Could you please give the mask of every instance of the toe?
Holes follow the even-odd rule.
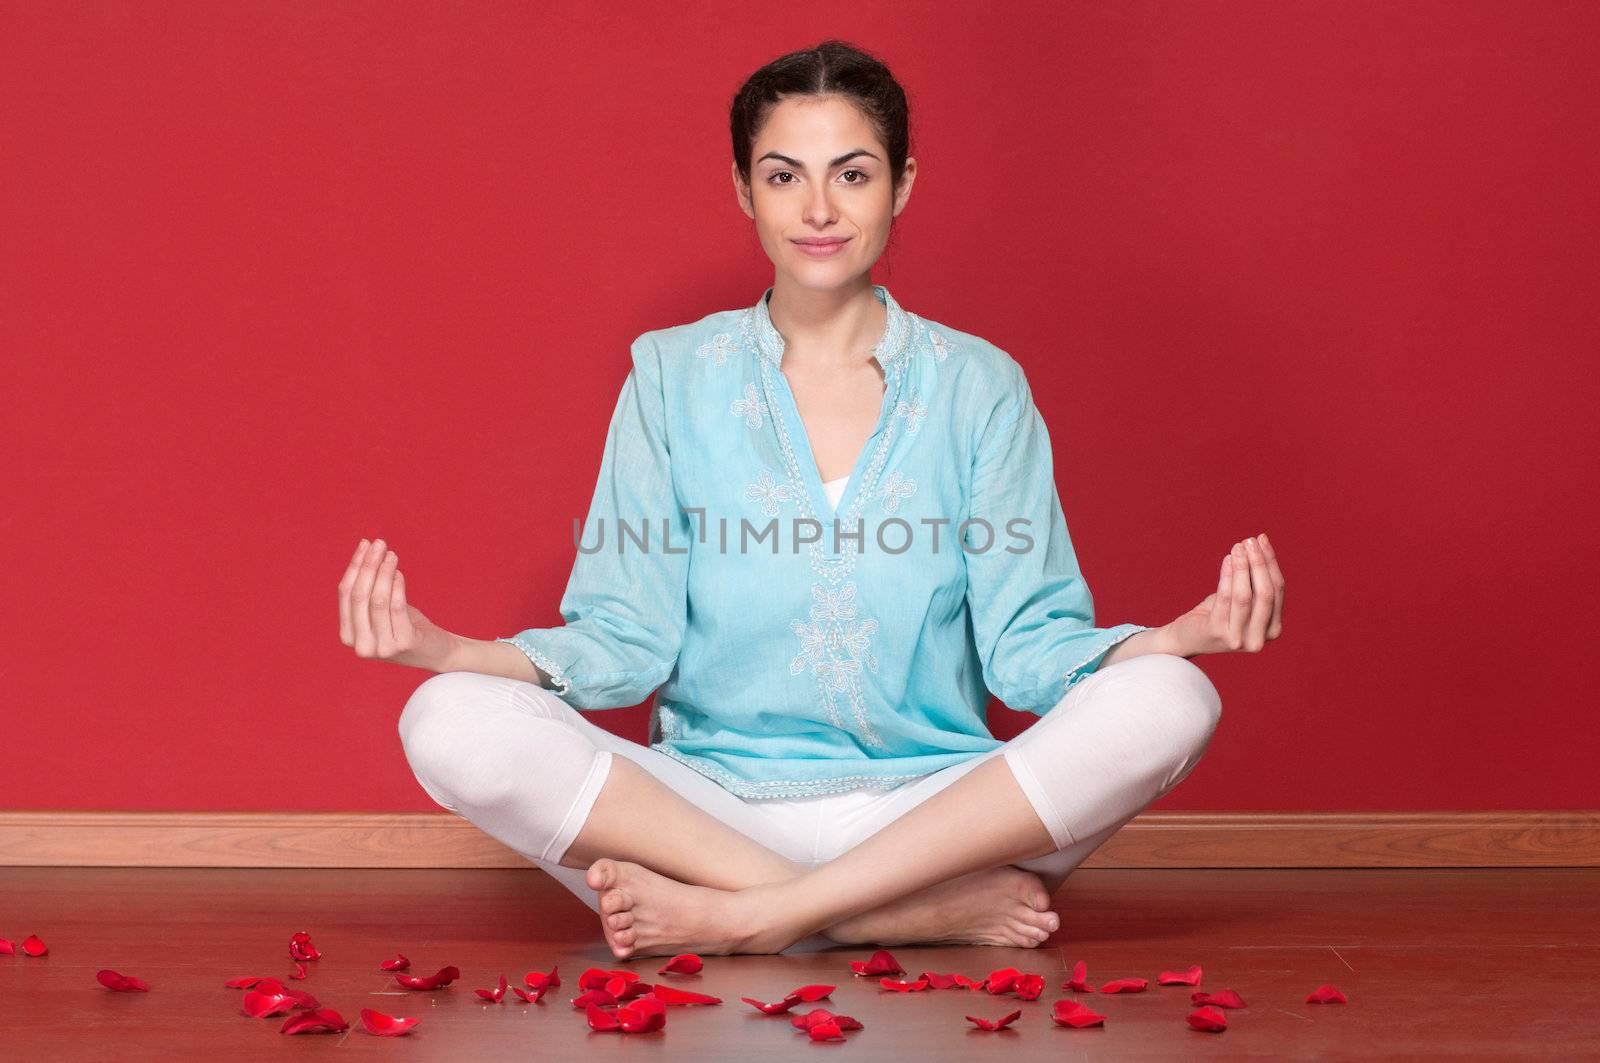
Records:
[[[600,904],[602,912],[608,915],[628,910],[632,908],[632,901],[630,896],[622,890],[613,889],[607,891],[600,896]]]
[[[620,930],[632,926],[633,922],[633,913],[630,911],[622,911],[607,916],[607,921],[613,930]]]
[[[588,870],[586,877],[588,885],[595,890],[605,890],[615,885],[618,880],[618,869],[615,862],[607,857],[595,861]]]
[[[1035,947],[1047,939],[1048,933],[1041,928],[1013,917],[1010,921],[1010,927],[1017,936],[1020,943],[1027,947]]]

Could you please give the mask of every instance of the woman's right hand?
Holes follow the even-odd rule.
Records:
[[[437,671],[444,671],[458,638],[432,623],[414,607],[406,604],[404,575],[397,570],[398,557],[380,539],[372,542],[362,539],[339,584],[340,639],[343,644],[354,649],[356,656]]]

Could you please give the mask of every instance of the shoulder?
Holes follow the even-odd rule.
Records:
[[[973,427],[980,428],[991,420],[1007,421],[1021,415],[1032,402],[1030,387],[1023,366],[1008,352],[987,338],[914,314],[914,338],[918,357],[928,358],[938,368],[939,388],[950,396],[958,414]]]
[[[641,350],[654,356],[664,369],[689,364],[699,358],[708,358],[722,365],[747,338],[747,309],[731,309],[712,312],[692,321],[648,331],[640,335],[634,342],[635,358]]]

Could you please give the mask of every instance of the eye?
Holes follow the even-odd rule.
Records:
[[[869,175],[858,169],[846,170],[844,174],[859,174],[862,180],[846,182],[845,183],[857,184],[864,183],[869,179]]]
[[[790,182],[781,182],[774,180],[780,176],[794,176],[788,171],[782,170],[778,170],[769,175],[766,181],[770,184],[775,184],[792,183]]]

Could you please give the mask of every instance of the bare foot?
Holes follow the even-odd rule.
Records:
[[[941,883],[900,900],[843,921],[821,932],[830,939],[841,944],[978,944],[1038,947],[1061,925],[1057,914],[1049,909],[1050,898],[1040,878],[1032,872],[1008,865],[984,870]]]
[[[794,942],[761,918],[755,892],[721,890],[678,882],[635,863],[603,857],[589,866],[586,883],[599,892],[600,920],[605,937],[615,956],[620,959],[693,952],[710,956],[747,952],[776,953]]]

